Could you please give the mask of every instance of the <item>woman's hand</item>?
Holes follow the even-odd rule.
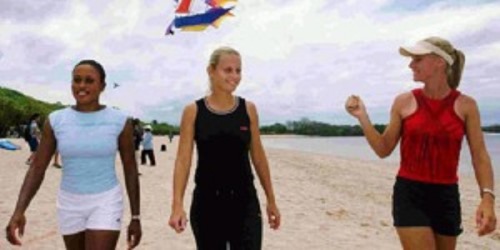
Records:
[[[360,97],[355,95],[350,95],[346,101],[345,106],[347,112],[353,116],[359,119],[361,116],[366,114],[366,111],[365,106],[363,102]]]
[[[136,219],[132,219],[129,225],[128,230],[127,237],[128,245],[128,249],[132,249],[136,247],[140,243],[142,236],[142,232],[140,220]]]
[[[489,196],[488,194],[484,194],[480,204],[477,209],[476,214],[476,226],[479,237],[493,232],[496,228],[496,218],[494,210],[494,201],[493,197]]]
[[[6,228],[6,237],[9,242],[13,245],[19,245],[20,247],[21,243],[20,238],[24,235],[24,231],[26,223],[26,219],[24,215],[20,214],[14,214],[11,218]]]
[[[179,209],[174,209],[171,214],[169,221],[169,226],[174,229],[177,233],[180,233],[184,231],[186,227],[188,219],[187,221],[187,219],[186,214],[183,208],[177,208]]]
[[[277,229],[278,229],[281,223],[281,216],[278,208],[276,204],[274,203],[267,205],[267,209],[268,222],[271,228],[276,230]]]

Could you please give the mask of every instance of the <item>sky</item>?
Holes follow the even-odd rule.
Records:
[[[483,126],[500,122],[500,1],[462,0],[431,1],[397,0],[255,0],[239,1],[232,12],[235,16],[225,19],[219,28],[210,27],[203,32],[177,32],[172,36],[164,36],[165,30],[173,18],[176,4],[173,0],[70,0],[66,1],[46,0],[0,0],[0,86],[17,90],[42,101],[75,104],[70,90],[71,71],[76,63],[83,59],[94,59],[102,63],[106,70],[108,86],[100,99],[106,105],[118,107],[130,115],[146,121],[155,120],[179,125],[182,111],[186,105],[207,94],[208,86],[206,68],[211,51],[221,46],[230,46],[241,52],[243,77],[235,94],[254,102],[258,109],[261,125],[297,120],[304,118],[334,124],[355,124],[356,120],[344,111],[344,102],[349,95],[356,94],[362,97],[374,123],[388,123],[390,106],[396,95],[423,85],[413,82],[408,59],[399,55],[398,46],[411,44],[430,36],[439,36],[447,39],[466,54],[466,64],[459,90],[475,98],[479,106]],[[119,83],[119,87],[113,89],[113,83]]]

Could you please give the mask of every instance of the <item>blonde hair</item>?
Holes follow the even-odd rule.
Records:
[[[220,47],[213,51],[210,57],[209,62],[209,66],[213,68],[215,68],[218,64],[221,56],[225,54],[233,54],[239,56],[240,56],[240,54],[237,50],[227,46],[222,46],[224,47]]]
[[[220,60],[220,58],[222,55],[229,54],[237,55],[237,56],[241,57],[240,53],[235,49],[231,47],[226,46],[222,46],[214,50],[210,56],[208,67],[214,69],[216,68]],[[210,78],[210,88],[208,92],[210,93],[212,90],[212,81]]]
[[[465,62],[465,56],[463,52],[453,47],[450,42],[442,38],[438,37],[430,37],[423,40],[428,42],[438,47],[444,51],[451,56],[453,60],[453,64],[447,66],[446,74],[447,74],[448,85],[453,89],[455,89],[459,86],[464,66]]]

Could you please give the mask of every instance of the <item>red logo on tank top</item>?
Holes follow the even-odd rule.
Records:
[[[240,126],[240,130],[243,131],[248,131],[248,127],[246,126]]]

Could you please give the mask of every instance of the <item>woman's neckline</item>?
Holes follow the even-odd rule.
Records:
[[[230,109],[226,110],[217,110],[211,107],[208,102],[208,96],[207,96],[203,98],[203,100],[205,105],[210,112],[219,115],[225,115],[233,113],[238,107],[239,105],[238,97],[237,96],[233,96],[234,102],[234,104]]]
[[[107,106],[105,105],[100,105],[98,109],[96,110],[88,111],[84,111],[78,110],[76,109],[76,105],[72,105],[70,108],[72,111],[84,114],[92,114],[97,113],[103,111],[107,109]]]
[[[445,100],[451,96],[454,91],[453,89],[450,89],[448,93],[442,97],[440,98],[434,98],[427,95],[425,93],[423,89],[421,89],[421,94],[424,99],[434,102],[437,102]]]

